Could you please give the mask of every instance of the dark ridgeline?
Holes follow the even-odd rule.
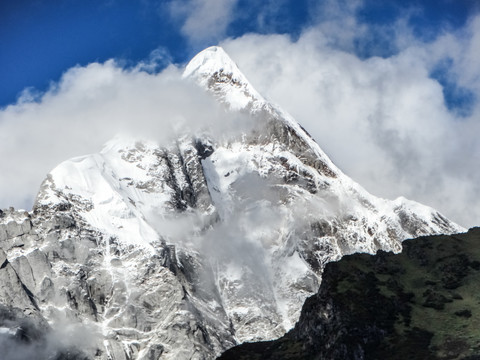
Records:
[[[305,301],[300,319],[295,328],[283,337],[274,341],[244,344],[228,350],[218,359],[278,359],[443,359],[480,359],[480,335],[478,331],[480,318],[480,294],[478,290],[480,281],[480,228],[472,228],[467,233],[449,236],[430,236],[404,241],[402,253],[396,254],[379,251],[377,255],[357,254],[343,257],[340,261],[327,264],[319,292]]]

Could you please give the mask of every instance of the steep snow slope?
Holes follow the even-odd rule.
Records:
[[[460,232],[461,228],[430,208],[402,198],[391,201],[374,197],[340,171],[293,118],[260,96],[221,48],[211,47],[198,54],[185,69],[184,81],[195,81],[225,106],[225,119],[238,112],[254,121],[237,132],[215,137],[206,129],[202,136],[184,133],[167,146],[144,140],[118,137],[107,143],[101,152],[65,161],[53,170],[42,185],[33,212],[27,216],[11,215],[2,219],[0,229],[1,246],[38,306],[34,310],[53,323],[64,317],[77,320],[99,335],[91,347],[90,356],[101,359],[151,359],[161,355],[166,359],[196,359],[211,358],[239,342],[270,339],[280,336],[294,325],[306,296],[316,293],[325,263],[354,252],[374,252],[378,249],[399,251],[403,239],[429,234]],[[26,231],[10,232],[9,228],[26,227]]]

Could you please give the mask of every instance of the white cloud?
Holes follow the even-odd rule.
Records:
[[[404,19],[392,25],[392,39],[398,52],[390,57],[361,59],[353,53],[354,38],[370,35],[354,16],[360,2],[343,8],[327,1],[318,11],[318,25],[308,29],[295,42],[287,35],[247,35],[241,38],[227,40],[222,44],[257,89],[291,113],[314,137],[339,167],[374,194],[390,198],[402,195],[435,207],[451,218],[466,226],[477,224],[480,213],[475,203],[480,194],[480,146],[476,135],[480,133],[480,69],[480,17],[472,18],[464,28],[454,32],[446,32],[430,43],[424,43],[414,38]],[[166,53],[152,53],[151,61],[130,70],[123,69],[112,61],[69,69],[59,83],[42,95],[26,90],[18,104],[0,110],[0,188],[9,190],[0,192],[0,207],[14,206],[29,207],[40,183],[48,171],[60,162],[73,156],[98,151],[103,143],[122,130],[152,135],[160,142],[171,134],[170,119],[180,120],[187,125],[205,124],[215,118],[212,113],[222,116],[211,100],[189,84],[179,80],[180,69],[171,66],[159,74],[154,74],[156,61],[169,58]],[[232,17],[233,1],[217,4],[210,1],[171,2],[172,10],[182,16],[193,39],[198,32],[198,39],[224,31]],[[429,76],[436,64],[447,58],[452,60],[448,75],[454,82],[472,92],[476,99],[467,117],[462,117],[445,106],[442,84]]]
[[[357,21],[356,13],[363,4],[363,0],[324,0],[326,1],[317,2],[312,5],[310,11],[316,25],[316,28],[321,31],[322,37],[322,42],[327,40],[330,44],[343,49],[353,50],[355,46],[355,40],[364,36],[368,28]]]
[[[455,80],[462,86],[476,89],[476,91],[480,91],[480,69],[478,65],[480,61],[480,16],[470,18],[470,20],[467,26],[453,34],[445,34],[432,46],[432,50],[439,56],[452,59],[453,61],[453,69],[452,74]]]
[[[238,0],[189,0],[185,1],[179,0],[173,0],[170,4],[170,11],[174,18],[182,22],[181,31],[194,45],[205,45],[213,42],[214,43],[224,37],[227,27],[233,19],[233,10]]]
[[[325,22],[304,32],[296,42],[283,35],[250,35],[224,41],[222,45],[234,59],[259,92],[285,108],[308,130],[339,167],[374,194],[390,198],[402,195],[435,207],[454,220],[466,226],[479,224],[480,214],[476,202],[480,195],[480,169],[478,165],[480,158],[480,144],[477,139],[480,125],[480,112],[477,100],[469,117],[461,117],[445,105],[442,85],[430,76],[433,67],[447,56],[454,59],[449,73],[459,85],[467,87],[480,100],[478,68],[479,59],[480,17],[470,20],[466,28],[454,33],[446,33],[430,44],[413,39],[408,29],[395,35],[402,48],[396,55],[384,58],[375,57],[366,59],[358,58],[345,43],[331,42],[330,30],[336,29]]]
[[[93,63],[85,67],[76,67],[69,70],[63,75],[62,79],[43,95],[33,94],[26,91],[17,104],[0,110],[0,189],[0,208],[11,206],[29,209],[42,181],[50,170],[59,163],[72,157],[99,151],[103,144],[118,133],[125,132],[132,135],[151,139],[160,143],[167,141],[179,127],[189,128],[192,133],[213,123],[220,133],[225,132],[225,128],[236,122],[234,117],[225,122],[225,111],[216,104],[211,97],[199,90],[197,86],[181,79],[181,70],[171,65],[158,75],[144,71],[145,64],[130,70],[121,69],[113,60],[102,63]]]

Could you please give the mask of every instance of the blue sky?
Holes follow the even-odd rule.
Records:
[[[196,1],[110,0],[19,0],[0,2],[0,77],[2,84],[0,88],[0,107],[13,103],[24,88],[32,87],[40,91],[47,89],[51,81],[58,81],[62,73],[73,66],[103,61],[113,58],[132,64],[147,58],[154,49],[161,49],[165,62],[185,63],[193,55],[204,47],[215,44],[227,37],[238,37],[247,33],[274,34],[288,34],[294,38],[306,29],[329,16],[328,12],[322,11],[322,2],[307,0],[262,1],[252,0],[224,1],[232,3],[229,22],[217,32],[193,40],[181,29],[189,11],[175,13],[171,8],[185,6],[194,9]],[[374,0],[362,2],[355,10],[358,22],[369,26],[369,32],[356,40],[354,52],[363,58],[374,56],[389,56],[397,51],[391,40],[392,34],[385,27],[406,16],[415,34],[420,38],[433,39],[446,29],[461,28],[471,16],[478,12],[480,2],[473,0],[417,0],[387,1]],[[439,67],[434,74],[447,86],[447,99],[452,106],[464,96],[468,99],[472,96],[456,89],[442,75],[443,68]],[[213,7],[220,1],[206,1]],[[340,1],[339,6],[347,4]]]
[[[208,114],[209,102],[179,80],[184,65],[198,52],[210,45],[221,45],[259,92],[294,116],[312,135],[337,166],[372,193],[385,198],[404,196],[437,208],[447,216],[465,226],[478,225],[480,216],[480,141],[480,4],[479,0],[321,0],[170,0],[18,0],[0,2],[0,208],[12,206],[29,209],[46,174],[60,162],[71,157],[96,152],[117,132],[141,123],[143,134],[159,134],[179,117],[195,123],[201,113]]]

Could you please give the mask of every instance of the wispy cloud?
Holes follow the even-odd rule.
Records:
[[[202,46],[214,44],[225,37],[227,27],[233,19],[233,10],[238,0],[189,0],[185,1],[177,0],[170,1],[170,9],[171,15],[181,23],[181,31],[193,44]]]

